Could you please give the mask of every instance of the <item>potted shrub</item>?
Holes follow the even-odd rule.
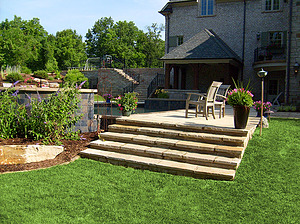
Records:
[[[136,97],[137,93],[133,92],[129,93],[125,93],[124,96],[120,96],[114,99],[116,104],[118,105],[119,109],[122,113],[123,116],[130,116],[132,112],[134,112],[137,107],[138,98]]]
[[[249,116],[250,108],[253,104],[253,95],[250,90],[249,87],[250,82],[248,82],[248,84],[244,89],[242,83],[238,83],[238,86],[234,81],[235,88],[228,93],[228,96],[226,100],[228,104],[232,106],[234,111],[234,125],[236,129],[244,129],[247,125],[248,118]]]

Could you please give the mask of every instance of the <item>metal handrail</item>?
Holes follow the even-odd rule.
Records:
[[[275,48],[268,47],[264,47],[256,48],[254,52],[254,62],[260,61],[271,60],[282,60],[286,59],[286,49],[283,45],[283,47],[273,47]]]
[[[159,87],[163,87],[165,82],[165,78],[164,74],[160,74],[158,72],[155,78],[154,76],[154,78],[149,85],[147,91],[147,98],[151,96],[155,90]]]

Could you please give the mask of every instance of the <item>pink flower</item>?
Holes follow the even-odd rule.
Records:
[[[118,104],[118,107],[121,107],[121,104]]]
[[[123,109],[123,107],[120,107],[121,112]]]

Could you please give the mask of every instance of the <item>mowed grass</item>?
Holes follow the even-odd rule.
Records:
[[[300,149],[300,120],[272,119],[269,129],[263,129],[263,134],[261,138],[257,129],[246,150],[245,154],[234,181],[224,181],[204,180],[121,167],[86,159],[80,159],[68,165],[56,166],[49,169],[18,173],[0,174],[0,223],[300,223],[300,185],[299,181],[300,167],[299,153]]]

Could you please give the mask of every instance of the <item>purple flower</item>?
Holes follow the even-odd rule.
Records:
[[[42,100],[40,96],[39,92],[37,92],[38,100],[40,103]]]
[[[13,87],[21,81],[20,80],[16,81],[15,83],[13,83],[12,87]]]
[[[12,96],[16,97],[19,91],[20,90],[16,90],[12,95]]]
[[[31,103],[31,97],[26,93],[25,93],[28,98],[30,101]]]
[[[86,80],[82,82],[78,87],[78,89],[82,89],[80,88],[85,84]]]
[[[58,96],[58,95],[60,92],[60,90],[58,90],[55,94],[54,96]]]

